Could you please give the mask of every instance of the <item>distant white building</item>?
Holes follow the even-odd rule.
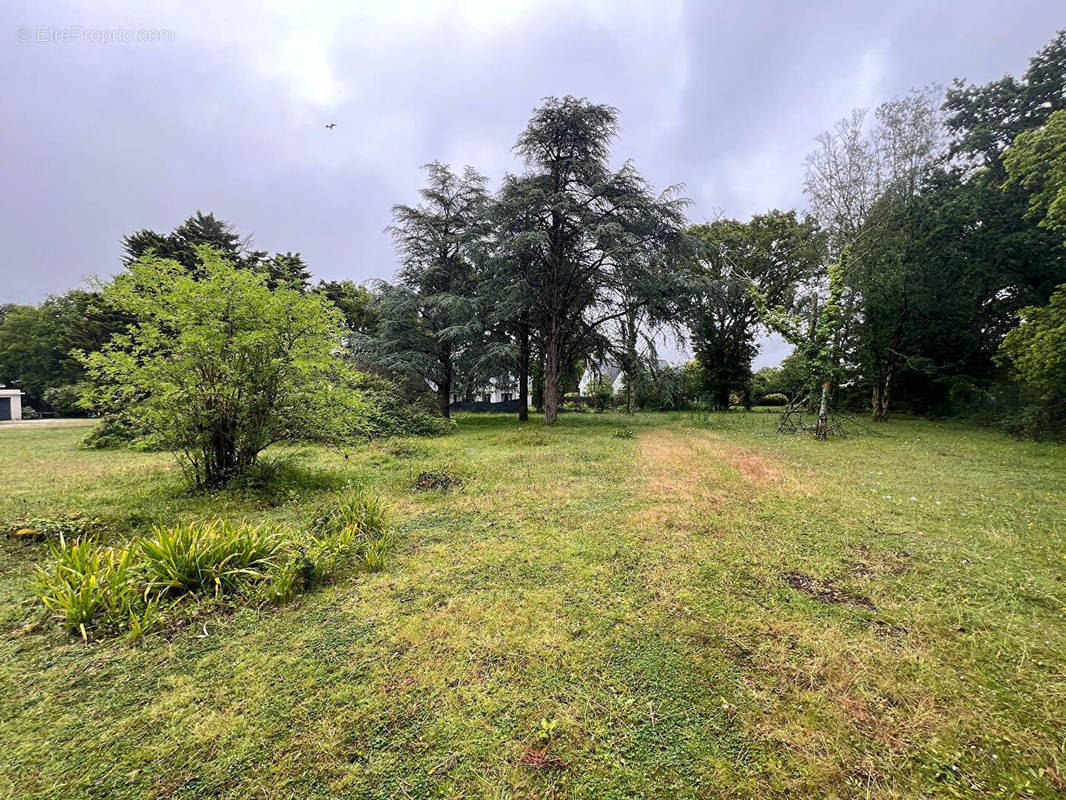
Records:
[[[474,402],[483,403],[497,403],[517,401],[519,397],[519,387],[517,379],[508,375],[497,378],[489,379],[486,383],[467,394],[460,390],[456,391],[454,385],[451,399],[452,403]],[[528,396],[529,407],[532,407],[532,382],[530,378]],[[438,388],[433,381],[426,379],[427,385],[435,392]]]
[[[618,395],[624,391],[625,377],[620,367],[608,364],[594,366],[590,364],[584,371],[578,385],[578,391],[581,396],[589,396],[591,384],[603,378],[610,382],[612,386],[612,393]]]
[[[23,393],[19,389],[4,388],[0,388],[0,421],[17,420],[22,420],[22,403],[21,398]]]
[[[602,377],[611,382],[613,394],[618,395],[625,391],[625,376],[621,368],[611,364],[596,365],[589,363],[582,375],[578,387],[580,395],[585,396],[589,395],[589,386]],[[660,359],[657,362],[657,368],[661,370],[670,365],[667,361]]]

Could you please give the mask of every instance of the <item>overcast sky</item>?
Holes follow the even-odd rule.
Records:
[[[855,106],[871,106],[920,85],[962,77],[976,83],[1023,71],[1028,58],[1066,24],[1063,0],[944,2],[695,2],[600,0],[385,2],[71,3],[6,2],[0,39],[2,192],[0,214],[3,259],[0,302],[35,302],[119,267],[121,237],[143,227],[167,232],[197,209],[214,212],[254,238],[257,249],[300,251],[317,278],[366,280],[391,277],[397,263],[385,229],[393,203],[415,202],[422,179],[420,165],[435,159],[474,166],[494,180],[520,168],[510,149],[540,97],[573,94],[618,107],[622,130],[614,156],[631,160],[656,187],[683,182],[694,222],[722,214],[740,218],[772,208],[802,207],[803,159],[816,135]],[[770,342],[756,364],[776,363],[782,348]],[[117,36],[155,41],[113,41]]]

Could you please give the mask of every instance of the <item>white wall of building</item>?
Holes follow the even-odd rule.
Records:
[[[14,421],[22,419],[22,402],[21,400],[22,392],[16,389],[10,389],[0,388],[0,398],[7,398],[10,402],[10,419]]]

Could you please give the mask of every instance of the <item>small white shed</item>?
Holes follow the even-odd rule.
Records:
[[[21,397],[23,393],[19,389],[4,388],[0,388],[0,421],[13,420],[22,420],[22,404]]]

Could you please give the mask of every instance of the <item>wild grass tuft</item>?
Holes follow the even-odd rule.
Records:
[[[313,535],[320,536],[333,533],[340,533],[346,528],[352,528],[360,534],[367,536],[380,533],[388,527],[392,509],[382,497],[357,490],[335,504],[319,512],[310,524],[310,530]]]

